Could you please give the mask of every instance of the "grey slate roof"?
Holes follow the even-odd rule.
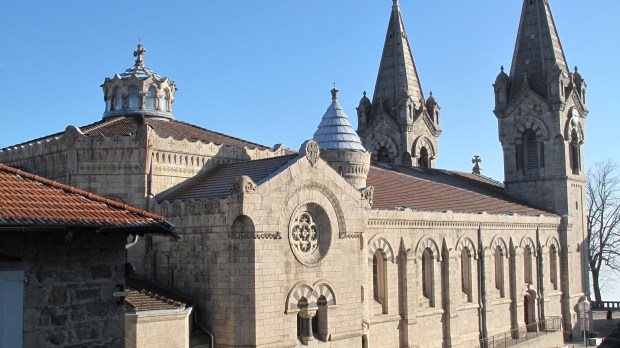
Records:
[[[317,142],[321,149],[333,150],[366,151],[361,142],[360,138],[353,128],[348,118],[336,97],[336,90],[332,90],[333,98],[332,103],[324,114],[316,132],[313,134],[313,140]]]
[[[125,70],[125,72],[118,74],[122,80],[128,79],[133,75],[134,75],[141,80],[144,80],[151,76],[153,76],[156,81],[161,81],[166,80],[154,72],[150,69],[144,66],[137,65],[129,68]],[[111,78],[106,78],[106,81],[111,80]]]

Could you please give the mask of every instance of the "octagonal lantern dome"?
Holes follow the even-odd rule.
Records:
[[[104,98],[106,105],[105,112],[103,118],[115,116],[143,116],[158,117],[170,119],[175,119],[172,110],[176,88],[174,81],[170,81],[167,77],[162,77],[145,66],[143,60],[143,56],[147,51],[140,42],[137,46],[137,50],[133,53],[136,58],[135,65],[120,74],[116,74],[111,78],[106,78],[102,86],[104,93]]]

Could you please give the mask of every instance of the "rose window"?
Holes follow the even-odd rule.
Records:
[[[319,231],[314,218],[309,212],[303,212],[294,219],[291,230],[291,243],[294,248],[303,253],[309,254],[314,252],[318,248],[319,242]]]

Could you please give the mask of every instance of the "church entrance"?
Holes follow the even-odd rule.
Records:
[[[527,332],[536,332],[537,328],[535,324],[536,323],[535,306],[535,294],[532,292],[527,292],[524,297],[524,320],[527,327]]]

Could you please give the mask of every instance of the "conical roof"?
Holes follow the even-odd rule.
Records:
[[[354,130],[347,116],[337,99],[337,91],[334,87],[332,90],[332,103],[324,114],[316,132],[315,132],[312,139],[317,142],[321,149],[332,150],[367,151],[365,150],[358,135]]]

